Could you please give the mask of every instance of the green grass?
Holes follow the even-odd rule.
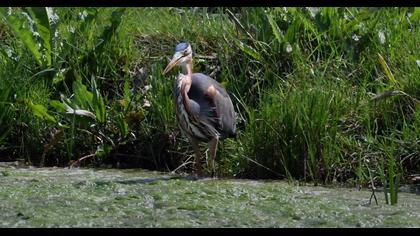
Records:
[[[172,94],[175,72],[165,77],[161,73],[178,42],[185,40],[191,43],[196,54],[194,70],[213,75],[230,92],[238,114],[238,139],[224,141],[218,152],[218,170],[221,176],[234,176],[258,178],[294,178],[323,183],[335,181],[364,184],[370,183],[371,179],[381,184],[390,183],[395,190],[395,175],[403,183],[408,175],[419,173],[420,145],[420,104],[419,32],[420,12],[418,8],[233,8],[208,9],[172,8],[70,8],[53,9],[59,17],[58,23],[51,25],[42,20],[36,21],[36,30],[45,29],[39,38],[15,26],[25,22],[20,9],[11,9],[16,18],[8,16],[8,7],[2,10],[0,45],[0,74],[2,95],[0,109],[7,110],[1,118],[0,130],[8,129],[7,136],[0,138],[2,157],[9,159],[24,159],[34,164],[44,159],[46,165],[68,165],[83,157],[91,156],[80,163],[98,165],[110,163],[171,171],[189,160],[193,152],[186,139],[180,133],[175,121]],[[95,118],[66,113],[63,101],[67,101],[71,107],[95,114]],[[43,19],[45,8],[37,9],[24,9],[31,17]],[[179,171],[189,171],[192,165],[186,165]]]

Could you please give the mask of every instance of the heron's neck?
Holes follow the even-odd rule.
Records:
[[[192,62],[191,60],[187,62],[186,63],[183,67],[182,65],[182,73],[187,76],[191,77],[192,75]]]
[[[192,82],[192,62],[191,60],[187,62],[186,63],[182,68],[184,76],[184,77],[182,80],[182,84],[183,90],[182,90],[185,95],[188,93]]]
[[[183,99],[184,106],[189,114],[190,113],[191,113],[189,105],[190,101],[188,94],[189,91],[192,83],[192,62],[190,61],[188,61],[182,68],[184,76],[184,77],[181,82],[181,95]]]

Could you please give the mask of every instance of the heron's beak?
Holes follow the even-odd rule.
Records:
[[[175,53],[172,59],[168,64],[165,69],[164,68],[163,74],[165,74],[169,71],[175,66],[179,64],[181,60],[180,59],[184,56],[180,53],[178,52],[176,53]]]

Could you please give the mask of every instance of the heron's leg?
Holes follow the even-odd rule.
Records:
[[[191,142],[192,145],[195,153],[194,165],[194,169],[195,175],[200,176],[202,175],[201,154],[199,149],[199,145],[197,140],[193,138],[190,138]]]
[[[209,143],[209,152],[211,160],[211,162],[212,174],[211,172],[212,177],[215,177],[215,161],[217,149],[219,138],[220,137],[214,137]]]

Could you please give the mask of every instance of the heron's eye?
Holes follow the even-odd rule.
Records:
[[[187,54],[187,50],[184,50],[183,53],[185,56]]]

